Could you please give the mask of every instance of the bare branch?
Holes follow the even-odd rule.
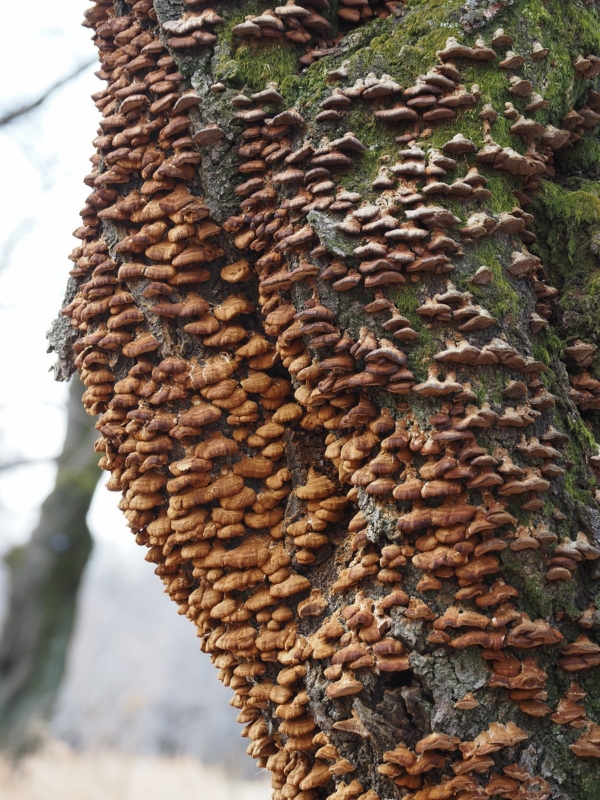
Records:
[[[39,107],[58,89],[73,80],[95,63],[95,59],[90,59],[77,66],[73,71],[53,84],[36,99],[6,113],[0,117],[0,127],[5,126]]]
[[[24,466],[31,466],[43,463],[47,463],[57,460],[54,458],[49,458],[45,459],[16,459],[12,461],[8,461],[0,464],[0,473]]]

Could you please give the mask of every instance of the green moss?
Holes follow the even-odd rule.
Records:
[[[371,184],[376,177],[381,166],[388,160],[395,162],[398,145],[394,142],[397,131],[393,128],[381,125],[374,117],[370,109],[364,105],[358,105],[344,118],[344,130],[352,130],[368,149],[358,158],[354,159],[352,167],[348,172],[340,174],[339,179],[341,184],[348,190],[360,192],[367,199],[380,193],[370,191]]]
[[[505,28],[509,29],[515,40],[513,48],[516,52],[528,53],[532,41],[539,40],[552,49],[549,58],[527,63],[527,76],[536,87],[540,87],[545,98],[550,103],[548,108],[536,113],[536,119],[543,124],[551,123],[557,125],[565,114],[584,99],[589,87],[589,82],[576,78],[573,67],[574,54],[600,51],[600,28],[597,9],[589,6],[585,7],[579,2],[564,2],[560,0],[531,0],[525,4],[519,4],[507,10],[500,19]],[[513,99],[514,105],[522,111],[527,102]]]
[[[213,62],[213,69],[216,80],[226,80],[249,92],[256,92],[264,89],[267,82],[275,80],[280,88],[290,88],[290,81],[298,74],[298,57],[303,53],[302,48],[285,39],[239,39],[233,33],[233,28],[244,21],[246,14],[261,14],[264,10],[263,4],[257,1],[245,4],[242,12],[232,9],[223,9],[224,24],[219,28],[219,39]]]
[[[487,178],[487,188],[493,194],[488,203],[489,209],[495,214],[505,211],[510,211],[515,207],[516,201],[513,191],[519,188],[520,185],[518,179],[507,173],[500,175],[496,171],[479,167],[479,172]]]
[[[550,354],[546,348],[540,343],[536,342],[533,347],[533,357],[538,361],[546,365],[546,367],[550,366],[551,360]]]
[[[340,297],[339,304],[338,317],[345,332],[355,339],[358,339],[360,330],[365,324],[364,314],[362,310],[363,305],[372,299],[361,286],[344,293]]]
[[[549,108],[536,113],[536,119],[543,123],[559,124],[564,114],[585,97],[590,83],[576,78],[573,63],[573,52],[598,52],[600,48],[600,27],[596,8],[584,8],[578,3],[565,3],[558,0],[533,0],[508,9],[493,21],[493,26],[504,24],[515,38],[514,50],[528,54],[533,40],[539,39],[551,47],[551,56],[546,59],[527,61],[527,76],[544,94],[549,103]],[[412,0],[407,3],[401,25],[385,31],[385,35],[371,39],[369,53],[359,53],[356,59],[363,75],[370,68],[380,68],[390,72],[400,83],[411,85],[417,76],[436,61],[436,51],[444,47],[447,36],[454,35],[467,42],[479,34],[490,35],[491,27],[466,36],[458,22],[463,3],[455,0],[441,4],[430,0]],[[481,103],[490,103],[500,112],[508,99],[523,113],[528,100],[509,94],[509,73],[497,68],[497,63],[482,63],[462,62],[463,84],[469,87],[476,82],[481,92]],[[525,152],[526,146],[522,140],[509,132],[512,121],[500,115],[492,129],[493,138],[501,145]],[[460,131],[480,146],[483,142],[483,128],[478,116],[480,106],[460,113]],[[435,125],[430,142],[437,147],[456,132],[456,120]]]
[[[523,581],[522,588],[526,602],[541,616],[546,619],[550,618],[552,611],[552,599],[547,589],[547,583],[538,572],[528,576],[526,581]]]
[[[600,800],[600,784],[595,776],[591,775],[582,779],[582,784],[583,800]]]
[[[396,306],[402,315],[408,318],[413,325],[420,325],[420,319],[416,309],[422,304],[418,295],[419,287],[415,284],[409,283],[401,288],[398,292],[394,300]]]
[[[492,24],[504,23],[515,37],[515,50],[527,53],[533,40],[540,39],[553,48],[551,58],[535,61],[528,59],[527,68],[529,78],[546,93],[551,107],[536,114],[540,122],[559,121],[567,110],[585,96],[590,82],[575,79],[572,52],[600,50],[598,15],[594,8],[582,8],[579,3],[565,3],[560,0],[533,0],[508,9],[498,16]],[[419,74],[436,62],[436,51],[444,47],[447,37],[453,35],[470,42],[479,34],[489,35],[491,27],[466,35],[460,23],[464,0],[448,0],[443,4],[435,0],[407,0],[400,25],[394,17],[384,20],[377,19],[345,36],[344,53],[352,80],[372,70],[388,72],[403,85],[411,85]],[[285,95],[309,105],[318,103],[324,92],[324,72],[340,60],[334,56],[321,59],[304,72],[299,86],[297,59],[304,49],[286,40],[238,40],[232,33],[233,27],[243,21],[245,15],[264,11],[263,3],[256,1],[244,4],[243,11],[223,9],[224,24],[219,31],[215,75],[234,75],[237,83],[254,91],[264,87],[266,80],[277,80]],[[527,101],[509,94],[508,74],[489,63],[460,63],[465,85],[479,84],[483,102],[491,102],[499,111],[508,98],[522,111]],[[509,134],[511,121],[500,116],[493,128],[494,137],[500,144],[523,150],[522,140]],[[481,144],[482,126],[475,108],[460,114],[461,131]],[[434,140],[447,136],[456,123],[435,125]],[[335,12],[324,13],[332,23],[332,38],[335,34],[338,21]]]
[[[431,335],[424,335],[422,329],[419,333],[419,339],[416,344],[412,347],[408,353],[408,367],[413,373],[418,382],[426,380],[428,373],[429,366],[431,365],[433,356],[438,350],[438,340]]]
[[[574,581],[561,581],[551,585],[545,580],[544,573],[543,558],[538,551],[529,551],[526,555],[512,552],[508,549],[502,552],[501,560],[511,584],[518,589],[523,600],[523,607],[532,618],[541,618],[549,620],[563,612],[572,620],[577,619],[581,613],[576,601],[578,588]]]
[[[487,402],[498,405],[502,405],[503,401],[502,391],[506,388],[507,379],[501,370],[479,368],[472,378],[472,389],[477,395],[479,403]]]
[[[587,451],[595,452],[597,444],[594,435],[585,424],[579,415],[569,415],[567,418],[567,426],[570,434],[575,441],[574,451],[573,456],[577,458],[576,453],[581,451],[582,446]]]
[[[575,581],[559,581],[555,589],[554,606],[556,611],[564,611],[572,621],[580,617],[581,611],[578,607],[576,601],[576,597],[578,589]]]
[[[504,320],[509,317],[508,321],[519,318],[523,303],[522,298],[507,277],[498,257],[508,258],[509,248],[499,240],[486,238],[476,246],[474,256],[479,266],[486,266],[490,268],[493,274],[493,280],[485,286],[470,284],[464,286],[491,314],[500,320]]]
[[[529,527],[531,524],[531,512],[522,509],[518,500],[512,500],[508,499],[507,509],[511,515],[515,517],[517,520],[518,525]]]
[[[433,355],[439,350],[440,340],[432,331],[424,325],[422,319],[416,312],[422,303],[419,294],[420,287],[415,284],[408,284],[400,289],[395,298],[395,304],[401,314],[409,320],[413,329],[418,332],[419,338],[405,348],[408,356],[408,367],[414,374],[418,381],[426,380],[428,369],[432,362]]]
[[[552,328],[545,328],[542,334],[543,339],[546,343],[548,350],[557,358],[562,359],[563,355],[564,345],[563,341],[558,337]]]
[[[569,260],[568,265],[561,259],[565,269],[575,265],[575,260],[582,246],[582,226],[600,225],[600,183],[596,184],[588,182],[584,188],[577,191],[569,191],[557,184],[546,181],[536,197],[536,204],[542,205],[544,215],[551,227],[549,239],[547,243],[550,249],[556,249],[560,247],[561,254],[566,252]],[[584,243],[589,246],[589,241]]]
[[[459,13],[463,4],[461,0],[448,0],[442,4],[428,0],[409,0],[405,8],[406,13],[401,24],[394,29],[391,35],[384,35],[373,39],[370,43],[374,60],[381,59],[388,65],[395,78],[409,86],[426,67],[435,63],[437,50],[442,49],[448,36],[460,34]]]
[[[315,102],[316,98],[320,99],[328,94],[329,91],[324,92],[324,87],[327,87],[326,78],[326,72],[332,68],[329,59],[325,58],[315,62],[304,72],[302,76],[300,97],[306,108]]]
[[[600,334],[600,297],[598,290],[599,277],[597,275],[584,282],[581,288],[574,288],[562,297],[560,305],[563,310],[563,321],[568,330],[569,336],[573,338],[580,338],[590,341],[597,341]]]
[[[510,85],[509,80],[510,73],[497,69],[497,62],[491,62],[474,64],[467,61],[461,71],[463,75],[462,81],[469,89],[473,84],[477,84],[481,93],[481,97],[478,104],[460,115],[460,129],[463,134],[472,140],[480,147],[484,146],[483,124],[479,117],[482,105],[489,102],[497,112],[502,112],[505,103],[509,98],[516,103],[517,98],[509,94]],[[491,132],[494,140],[503,147],[510,147],[519,152],[525,152],[526,146],[521,138],[513,135],[510,131],[513,121],[500,114],[497,120],[493,123]],[[450,120],[445,127],[449,130],[456,127],[456,121]]]
[[[477,396],[478,404],[481,405],[488,399],[488,391],[486,386],[481,381],[478,386],[474,387],[474,391]]]
[[[285,42],[262,40],[255,42],[249,42],[242,45],[236,50],[235,58],[240,67],[240,76],[243,84],[254,92],[263,89],[267,82],[274,81],[285,90],[286,82],[297,73],[297,62],[300,49]]]
[[[557,166],[560,171],[564,173],[569,172],[579,172],[588,175],[600,175],[600,140],[592,136],[586,136],[571,148],[557,154]]]
[[[557,324],[557,333],[563,338],[570,340],[581,338],[587,341],[597,341],[600,336],[600,273],[597,255],[600,239],[600,182],[575,180],[575,190],[545,181],[540,191],[535,194],[532,211],[536,219],[535,225],[538,241],[531,250],[542,258],[548,274],[548,281],[559,288],[561,293],[560,305],[561,314]]]
[[[500,555],[501,562],[506,574],[506,580],[518,590],[523,603],[522,608],[533,618],[540,618],[550,620],[558,612],[565,610],[567,606],[577,617],[578,615],[573,596],[566,595],[555,586],[551,588],[544,577],[545,570],[543,556],[537,551],[522,551],[517,554],[506,548]]]
[[[571,465],[566,471],[564,477],[564,489],[575,507],[593,504],[593,500],[592,485],[587,489],[583,488],[587,479],[581,460],[581,448],[575,445],[576,437],[567,445],[566,452]],[[575,433],[575,429],[570,429],[571,434]]]

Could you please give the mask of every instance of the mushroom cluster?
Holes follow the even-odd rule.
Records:
[[[600,381],[592,377],[588,371],[573,376],[571,380],[572,391],[570,393],[571,398],[581,411],[596,411],[600,410]]]
[[[273,10],[268,9],[259,16],[251,16],[232,30],[238,37],[279,37],[284,36],[292,41],[304,44],[311,39],[310,31],[318,33],[326,33],[330,31],[332,25],[315,9],[320,6],[320,11],[327,10],[329,2],[298,3],[293,0],[289,0],[285,5],[278,6]]]
[[[516,71],[549,53],[538,41],[528,53],[495,52],[514,43],[504,30],[468,46],[451,37],[432,68],[404,90],[390,74],[371,72],[347,88],[327,88],[312,117],[276,83],[245,92],[217,83],[227,123],[212,123],[176,59],[178,51],[217,45],[225,16],[195,1],[180,19],[157,20],[151,0],[139,0],[125,16],[104,0],[85,13],[100,53],[104,89],[93,97],[102,114],[89,185],[65,315],[71,325],[73,361],[85,384],[85,410],[98,417],[100,466],[111,473],[108,488],[122,493],[120,507],[181,614],[192,620],[238,711],[249,753],[272,772],[274,800],[379,800],[392,785],[403,788],[405,800],[493,796],[549,798],[548,784],[518,761],[531,716],[576,729],[569,747],[578,758],[598,758],[598,728],[581,703],[586,692],[574,682],[556,703],[548,693],[549,674],[587,671],[600,666],[600,647],[593,639],[596,609],[591,605],[564,627],[558,614],[538,618],[525,612],[515,563],[552,593],[563,581],[590,580],[600,547],[555,505],[568,465],[565,434],[548,370],[532,344],[551,319],[558,290],[548,283],[541,258],[531,253],[533,216],[520,207],[553,170],[554,154],[600,122],[600,97],[591,90],[585,107],[567,115],[559,127],[544,126],[505,104],[516,149],[499,146],[490,138],[499,113],[481,100],[479,86],[461,84],[461,61],[504,71],[507,95],[533,115],[547,104]],[[482,722],[472,742],[439,730],[411,730],[381,755],[368,751],[372,723],[360,698],[384,695],[393,681],[408,688],[432,652],[450,657],[474,647],[488,675],[476,685],[460,684],[451,704],[455,720],[478,713],[494,691],[504,692],[502,707],[522,716]],[[307,45],[301,67],[332,49],[327,0],[292,1],[235,25],[232,35]],[[404,126],[395,163],[385,162],[364,195],[344,188],[344,176],[368,150],[357,134],[342,125],[348,110],[365,102],[376,126]],[[590,374],[596,346],[577,340],[564,351],[572,382],[571,399],[583,411],[597,410],[600,385]],[[239,175],[225,219],[207,198],[199,165],[207,154],[215,161],[229,148]],[[479,110],[483,148],[459,132],[436,148],[426,144],[433,126],[459,118],[467,109]],[[337,11],[343,23],[360,24],[394,12],[395,3],[342,0]],[[510,173],[515,206],[492,212],[489,175]],[[518,287],[526,310],[518,321],[492,302],[503,286]],[[365,753],[377,759],[372,787],[352,776]],[[486,239],[495,247],[498,262],[487,266],[471,257]],[[353,67],[350,61],[329,71],[329,80],[346,83]],[[315,718],[310,704],[324,702],[331,718]],[[481,376],[494,377],[494,393],[481,393]],[[413,356],[424,341],[431,350],[424,364]],[[590,465],[600,469],[597,452],[588,453]],[[336,134],[322,135],[325,122]]]
[[[168,20],[161,23],[162,30],[168,35],[167,43],[170,50],[186,50],[216,44],[217,38],[212,31],[213,26],[223,24],[223,19],[212,9],[204,9],[199,13],[189,12],[182,18],[178,20]]]
[[[340,0],[340,8],[338,8],[338,17],[345,22],[355,25],[363,24],[370,21],[375,18],[386,18],[396,10],[400,4],[399,2],[384,2],[381,0]]]
[[[334,52],[339,38],[331,38],[333,32],[331,22],[321,13],[331,10],[329,0],[287,0],[286,4],[262,11],[259,15],[247,15],[244,21],[239,23],[233,27],[233,34],[241,39],[285,39],[294,44],[306,47],[305,54],[299,58],[299,66],[306,67],[316,60]],[[385,18],[394,12],[399,2],[380,2],[376,0],[341,0],[341,6],[338,10],[338,16],[341,21],[354,25],[361,25],[375,18]]]

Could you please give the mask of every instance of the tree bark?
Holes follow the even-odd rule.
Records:
[[[94,31],[107,88],[93,97],[103,114],[87,200],[63,315],[51,335],[59,378],[78,368],[86,387],[84,405],[100,417],[98,449],[132,529],[179,608],[193,623],[239,708],[251,755],[273,772],[274,800],[444,800],[448,798],[597,798],[600,719],[598,425],[600,386],[596,350],[598,294],[598,145],[600,50],[598,3],[525,0],[507,2],[301,0],[270,10],[255,2],[201,4],[144,0],[97,3],[85,16]]]
[[[28,543],[12,550],[6,558],[11,574],[9,606],[0,641],[0,743],[4,749],[18,755],[36,746],[47,722],[62,678],[75,615],[78,589],[91,548],[91,539],[85,518],[100,474],[93,448],[94,430],[81,405],[82,384],[74,377],[69,392],[67,430],[62,452],[58,459],[55,486],[42,505],[39,521]]]

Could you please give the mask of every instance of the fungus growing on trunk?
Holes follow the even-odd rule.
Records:
[[[542,217],[544,190],[600,121],[600,104],[589,81],[600,72],[596,55],[565,58],[565,45],[524,15],[521,23],[496,3],[481,31],[448,23],[439,4],[341,0],[334,16],[326,0],[293,0],[272,9],[192,6],[185,14],[140,0],[128,14],[103,0],[86,17],[94,32],[108,89],[96,100],[103,114],[72,271],[73,291],[63,311],[73,335],[59,350],[83,374],[85,407],[100,416],[97,448],[130,525],[181,612],[193,621],[244,723],[249,753],[272,772],[275,800],[361,800],[504,796],[547,798],[559,786],[537,755],[566,735],[574,759],[598,758],[597,723],[587,716],[578,684],[565,691],[565,673],[580,672],[582,683],[600,663],[593,598],[598,556],[592,493],[599,460],[583,417],[597,411],[596,345],[578,331],[559,349],[554,331],[564,315],[545,243],[549,229],[520,207],[528,203]],[[415,31],[432,29],[422,53],[446,45],[414,71]],[[484,672],[458,671],[452,688],[435,664],[470,664],[474,658]],[[576,109],[552,87],[557,74],[573,81]],[[574,47],[574,28],[555,4],[565,37]],[[469,742],[449,715],[482,732]],[[573,795],[584,796],[583,778],[572,777]],[[269,84],[259,70],[269,58]],[[422,27],[425,10],[437,21]]]

